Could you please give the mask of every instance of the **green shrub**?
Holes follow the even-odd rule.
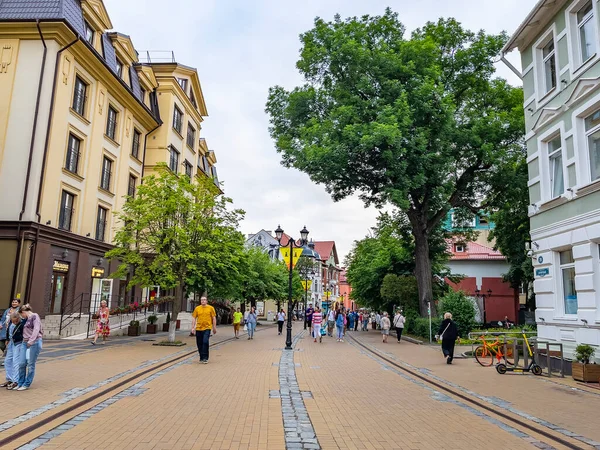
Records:
[[[456,292],[448,292],[440,301],[438,310],[443,318],[443,313],[450,312],[453,317],[452,317],[458,328],[459,336],[467,338],[469,333],[476,324],[475,319],[475,308],[472,302],[464,292],[460,291]]]
[[[575,357],[578,362],[585,364],[589,364],[590,360],[595,354],[595,349],[591,346],[587,344],[581,344],[576,347],[575,353]]]
[[[429,331],[429,319],[427,318],[415,317],[410,319],[410,322],[408,318],[405,324],[405,331],[409,334],[423,338],[428,340],[430,336]],[[439,328],[441,321],[439,318],[432,317],[432,337],[436,334]],[[410,328],[408,325],[410,324]]]

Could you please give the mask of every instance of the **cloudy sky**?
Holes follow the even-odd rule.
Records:
[[[137,50],[174,50],[177,61],[198,69],[209,114],[204,123],[202,133],[217,156],[219,177],[225,184],[225,193],[234,199],[235,206],[247,212],[241,230],[247,234],[263,229],[272,230],[279,224],[294,237],[299,237],[299,231],[305,224],[314,240],[336,240],[340,259],[350,250],[354,240],[361,239],[375,223],[377,210],[364,208],[362,202],[355,197],[334,203],[322,186],[314,185],[304,173],[283,168],[268,132],[268,118],[264,111],[269,86],[281,85],[289,89],[303,82],[295,68],[300,49],[299,34],[311,28],[316,15],[329,20],[338,12],[342,17],[382,14],[387,5],[399,13],[401,20],[409,31],[441,17],[454,17],[472,30],[483,28],[492,34],[505,30],[512,33],[535,4],[536,0],[424,0],[418,2],[405,0],[306,0],[293,2],[284,0],[126,0],[104,0],[115,30],[130,35]],[[498,66],[499,74],[515,83],[519,81],[503,66]],[[521,67],[514,51],[511,60]]]

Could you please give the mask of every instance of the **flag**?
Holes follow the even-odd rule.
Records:
[[[290,264],[290,248],[288,247],[282,247],[280,250],[283,258],[289,270]],[[292,268],[294,268],[298,261],[302,253],[303,249],[304,248],[293,248],[293,255]]]

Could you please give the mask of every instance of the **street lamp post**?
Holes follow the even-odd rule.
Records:
[[[275,231],[276,238],[281,247],[289,247],[290,251],[289,276],[288,283],[288,310],[286,336],[286,350],[292,350],[292,291],[293,269],[293,249],[303,247],[307,241],[307,237],[309,233],[305,226],[300,232],[301,238],[298,242],[290,237],[288,243],[283,246],[281,244],[281,240],[283,236],[283,231],[279,225]]]
[[[487,322],[486,311],[486,298],[492,297],[491,296],[492,292],[491,288],[487,290],[487,294],[483,293],[478,289],[475,290],[475,295],[477,298],[481,298],[483,302],[483,321],[484,327]]]

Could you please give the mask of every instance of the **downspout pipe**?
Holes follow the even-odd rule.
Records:
[[[21,236],[21,223],[26,207],[28,193],[35,140],[37,128],[41,95],[45,72],[45,68],[47,53],[47,46],[40,26],[40,22],[38,18],[36,25],[41,41],[43,48],[43,53],[41,63],[33,122],[27,168],[22,203],[22,208],[20,212],[17,227],[17,249],[15,261],[15,266],[13,270],[13,277],[11,298],[15,298],[17,285],[16,284],[19,277],[23,250],[24,236]]]
[[[36,205],[37,226],[35,239],[32,254],[30,258],[28,272],[28,277],[26,285],[26,298],[25,303],[29,303],[33,274],[33,268],[37,252],[37,244],[39,240],[41,217],[40,211],[41,205],[41,196],[45,174],[50,135],[50,130],[52,125],[53,113],[55,103],[58,78],[58,70],[61,54],[80,40],[80,36],[78,34],[75,39],[57,52],[54,70],[54,80],[52,88],[51,98],[49,112],[44,148],[38,193]]]

